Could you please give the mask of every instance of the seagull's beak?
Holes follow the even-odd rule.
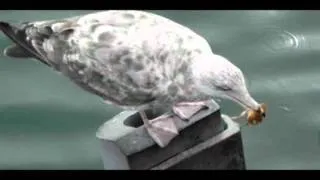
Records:
[[[261,114],[263,117],[264,119],[266,116],[265,108],[266,110],[265,104],[264,104],[260,106],[260,110]]]
[[[259,103],[250,96],[251,95],[247,93],[243,95],[237,94],[232,92],[228,92],[226,93],[229,98],[234,101],[241,105],[243,108],[247,109],[251,109],[256,111],[260,110],[261,111],[265,111],[262,109]],[[265,112],[263,112],[263,114],[261,115],[265,116]]]

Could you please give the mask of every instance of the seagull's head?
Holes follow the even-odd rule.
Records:
[[[247,110],[252,109],[250,110],[261,111],[262,109],[261,105],[254,99],[248,91],[244,75],[240,69],[225,58],[221,56],[217,55],[210,55],[211,58],[207,59],[203,59],[197,62],[195,67],[199,85],[202,91],[207,94],[215,98],[220,98],[229,99],[237,103]],[[261,115],[265,116],[264,111]]]

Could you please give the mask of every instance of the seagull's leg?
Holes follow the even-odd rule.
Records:
[[[170,117],[169,115],[164,115],[149,121],[144,111],[139,111],[139,112],[147,131],[152,138],[160,147],[164,147],[168,145],[171,140],[179,134],[176,126],[174,122],[174,117]]]
[[[172,111],[182,119],[187,121],[188,120],[194,115],[201,110],[208,108],[207,103],[209,101],[199,101],[195,102],[181,102],[174,105],[172,109],[174,110]]]

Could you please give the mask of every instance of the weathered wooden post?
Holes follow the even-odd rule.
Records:
[[[115,116],[100,127],[97,133],[97,136],[101,142],[101,150],[104,169],[150,170],[181,169],[245,169],[245,163],[241,136],[240,127],[227,116],[220,114],[220,107],[213,101],[208,104],[209,108],[199,112],[191,119],[188,122],[180,120],[177,116],[176,122],[180,132],[179,136],[172,140],[168,146],[164,148],[160,148],[152,139],[142,125],[142,121],[138,113],[134,111],[125,111]],[[154,117],[163,112],[159,112],[153,115]]]

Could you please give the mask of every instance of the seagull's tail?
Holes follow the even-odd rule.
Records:
[[[44,61],[42,57],[33,46],[32,43],[27,37],[26,31],[30,28],[29,23],[22,23],[20,27],[18,27],[6,22],[0,21],[0,29],[8,38],[12,40],[15,44],[8,46],[4,51],[4,55],[9,56],[7,57],[24,58],[35,58],[48,65],[48,63]]]
[[[25,37],[24,29],[22,28],[20,29],[6,22],[2,22],[1,20],[0,25],[0,30],[9,38],[16,44],[14,44],[5,48],[4,53],[7,56],[12,57],[23,58],[32,57],[33,55],[26,50],[26,46],[29,46],[27,42],[25,42]]]

